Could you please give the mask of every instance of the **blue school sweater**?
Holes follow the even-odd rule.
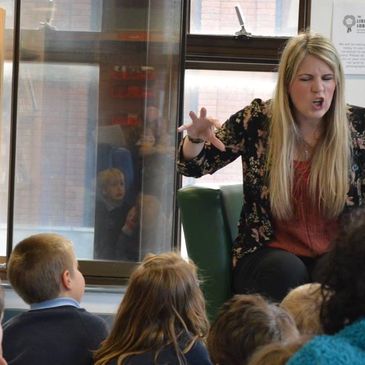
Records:
[[[170,345],[161,351],[156,363],[154,361],[154,352],[147,352],[142,354],[136,355],[131,356],[126,360],[125,365],[177,365],[179,364],[176,353],[172,345]],[[188,365],[212,365],[206,348],[202,342],[198,341],[194,345],[185,355],[186,363]],[[117,365],[117,359],[113,359],[108,365]]]
[[[106,324],[103,319],[86,311],[85,309],[67,305],[58,307],[27,311],[11,319],[4,325],[3,348],[3,354],[9,365],[89,365],[93,364],[93,356],[92,351],[97,349],[102,341],[107,337],[107,329]]]

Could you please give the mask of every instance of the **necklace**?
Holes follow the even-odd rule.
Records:
[[[312,156],[315,146],[313,146],[309,143],[302,137],[301,137],[298,142],[298,151],[301,157],[305,160],[309,160]]]

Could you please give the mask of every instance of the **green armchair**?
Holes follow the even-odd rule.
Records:
[[[231,255],[232,243],[237,234],[237,225],[243,201],[243,193],[242,184],[218,186],[213,188],[198,186],[187,186],[180,189],[177,194],[177,200],[181,215],[181,219],[184,232],[188,256],[198,265],[199,276],[202,280],[202,289],[206,299],[208,316],[211,320],[215,318],[217,311],[222,304],[232,296],[231,281],[232,274]]]

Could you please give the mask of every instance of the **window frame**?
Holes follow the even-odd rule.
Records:
[[[278,64],[281,51],[289,37],[249,36],[251,37],[240,36],[197,34],[190,34],[190,18],[191,0],[187,0],[186,4],[187,8],[188,19],[186,39],[186,48],[185,69],[225,70],[242,71],[275,71]],[[310,24],[311,0],[299,0],[298,29],[298,33],[309,28]]]

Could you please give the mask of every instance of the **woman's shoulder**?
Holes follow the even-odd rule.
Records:
[[[246,113],[250,113],[252,115],[258,115],[262,114],[265,115],[269,115],[270,113],[271,99],[267,100],[264,100],[260,98],[255,98],[247,105],[242,109],[242,112]]]
[[[360,132],[365,130],[365,107],[358,106],[352,105],[347,105],[347,112],[349,121],[354,128],[358,131],[360,131]]]
[[[271,100],[264,101],[263,99],[256,98],[240,110],[231,116],[228,121],[230,126],[243,126],[243,130],[247,130],[252,132],[258,129],[267,129],[270,119],[270,110]]]

